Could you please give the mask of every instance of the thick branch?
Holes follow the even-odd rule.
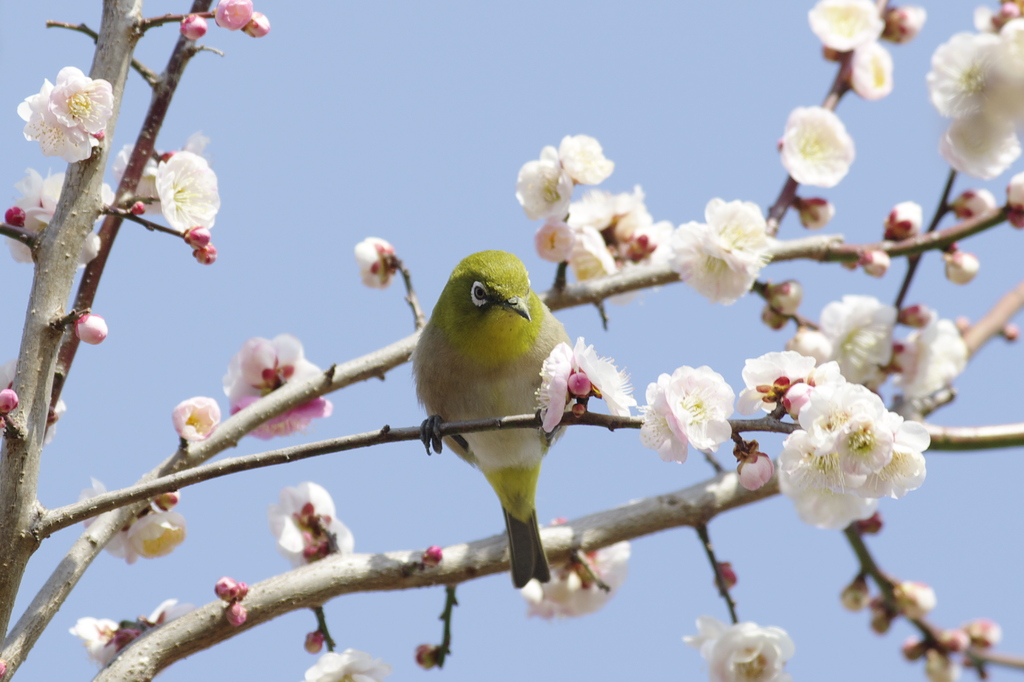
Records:
[[[148,680],[174,662],[295,609],[312,607],[336,596],[357,592],[397,590],[443,584],[453,585],[508,570],[506,536],[502,534],[477,541],[443,548],[444,559],[438,567],[410,572],[407,566],[420,560],[423,549],[372,555],[361,554],[337,555],[253,585],[244,602],[249,617],[240,628],[232,628],[223,618],[224,602],[214,601],[145,635],[128,648],[94,679],[99,682]],[[625,540],[632,539],[674,527],[705,525],[719,513],[764,499],[779,493],[776,478],[755,492],[740,487],[736,473],[727,473],[686,489],[641,500],[541,530],[541,535],[548,559],[557,564],[568,560],[573,550],[588,552]]]

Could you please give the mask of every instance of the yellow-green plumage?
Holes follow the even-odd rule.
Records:
[[[454,270],[413,353],[413,367],[418,396],[430,415],[439,415],[443,421],[469,420],[534,412],[537,408],[536,392],[541,382],[540,369],[555,345],[569,340],[562,325],[531,290],[526,268],[513,254],[497,251],[486,251],[466,257]],[[467,449],[454,439],[446,438],[445,443],[465,460],[480,468],[497,493],[506,515],[513,580],[518,588],[534,577],[546,582],[549,572],[536,524],[534,498],[541,462],[550,442],[549,436],[540,430],[512,429],[463,435]],[[474,290],[478,284],[487,295],[474,301]]]

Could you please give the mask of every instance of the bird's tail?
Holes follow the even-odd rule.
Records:
[[[503,509],[505,518],[510,551],[510,559],[512,579],[516,588],[523,588],[533,577],[543,583],[550,581],[550,571],[539,533],[535,509],[526,521],[519,520]]]

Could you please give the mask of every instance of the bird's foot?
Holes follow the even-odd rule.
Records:
[[[442,437],[440,433],[440,426],[444,423],[440,415],[431,415],[421,423],[420,438],[429,456],[432,450],[436,453],[442,453]]]

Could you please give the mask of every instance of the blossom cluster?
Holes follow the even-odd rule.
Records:
[[[148,616],[141,616],[135,621],[123,620],[118,622],[108,619],[99,619],[91,617],[79,618],[74,627],[70,628],[70,634],[79,637],[86,648],[89,659],[97,663],[100,667],[107,665],[116,654],[145,632],[194,610],[194,604],[178,604],[178,599],[168,599],[163,602]]]
[[[252,0],[221,0],[212,15],[217,25],[230,31],[240,30],[252,37],[263,37],[270,33],[270,23],[268,18],[260,12],[254,11]],[[181,34],[190,40],[197,40],[205,36],[208,26],[206,19],[211,13],[203,14],[189,14],[182,18],[180,29]]]
[[[940,153],[954,169],[981,179],[993,179],[1007,169],[1021,155],[1021,145],[1015,130],[1024,122],[1024,19],[1020,18],[1020,9],[1013,3],[1003,3],[1016,11],[1010,14],[981,11],[975,18],[977,32],[958,32],[934,51],[927,80],[931,102],[940,115],[953,120],[940,141]]]
[[[184,516],[172,508],[180,501],[180,492],[163,493],[153,500],[151,504],[140,511],[106,544],[105,550],[115,557],[124,559],[130,565],[135,563],[139,557],[150,559],[168,555],[185,540],[187,528]],[[81,491],[78,501],[83,501],[107,492],[103,483],[92,477],[92,487]],[[87,527],[96,519],[90,517],[83,524]]]
[[[585,345],[584,337],[579,337],[572,349],[565,343],[559,343],[551,352],[542,365],[541,373],[542,383],[537,393],[543,430],[550,433],[556,429],[566,409],[570,409],[578,416],[586,411],[589,398],[596,397],[605,401],[611,413],[617,416],[629,416],[631,407],[637,406],[631,394],[632,388],[625,373],[617,369],[613,362],[597,355],[592,345]]]
[[[105,134],[107,122],[113,114],[113,93],[111,84],[103,79],[92,79],[75,67],[68,66],[59,71],[55,85],[46,78],[39,93],[28,97],[18,107],[17,112],[26,123],[23,132],[26,140],[39,142],[42,153],[46,156],[58,156],[70,163],[88,159]]]

